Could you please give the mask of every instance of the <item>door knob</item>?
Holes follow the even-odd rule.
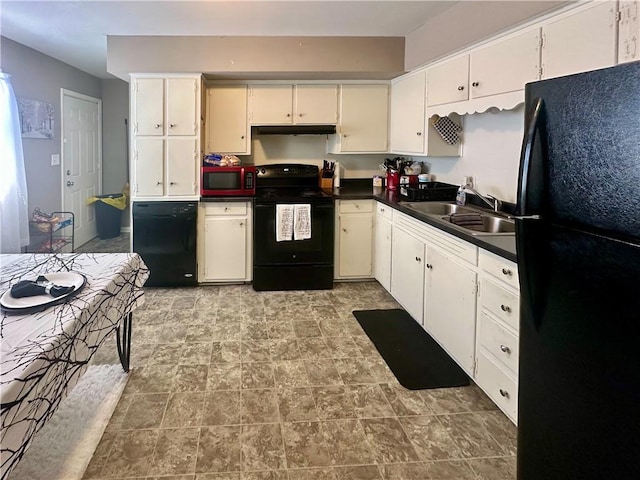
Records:
[[[74,185],[74,182],[72,181],[68,181],[67,180],[66,184],[69,188],[70,187]]]

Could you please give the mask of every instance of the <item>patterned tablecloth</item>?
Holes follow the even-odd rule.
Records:
[[[150,273],[138,254],[30,254],[0,255],[0,296],[18,281],[24,279],[33,280],[39,275],[56,272],[79,272],[88,279],[83,289],[64,303],[50,307],[43,311],[26,315],[14,315],[0,314],[0,405],[1,411],[0,442],[1,478],[5,479],[24,454],[34,436],[54,413],[62,400],[83,374],[91,357],[106,338],[134,308],[143,302],[143,285]]]

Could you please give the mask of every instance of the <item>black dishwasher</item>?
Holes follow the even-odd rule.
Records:
[[[150,268],[150,276],[145,285],[150,286],[193,286],[197,285],[196,258],[196,248],[197,202],[161,201],[163,202],[133,202],[133,251],[140,254],[145,263]]]

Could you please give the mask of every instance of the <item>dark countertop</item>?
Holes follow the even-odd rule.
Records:
[[[249,201],[253,201],[254,197],[252,196],[218,196],[214,197],[201,197],[199,202],[234,202]]]
[[[406,200],[394,191],[388,191],[381,187],[373,187],[371,178],[365,179],[343,179],[340,187],[324,191],[330,194],[336,199],[348,200],[371,199],[381,202],[410,216],[498,255],[511,261],[517,262],[515,239],[515,235],[499,235],[485,236],[471,235],[445,223],[435,220],[429,216],[408,208],[397,202]],[[252,201],[254,197],[250,196],[240,197],[201,197],[201,202],[219,202]]]
[[[481,236],[468,234],[454,227],[434,219],[429,216],[408,208],[398,202],[407,200],[394,191],[388,191],[380,187],[373,188],[371,179],[357,179],[352,180],[344,179],[340,188],[326,191],[333,194],[334,198],[347,200],[356,199],[375,199],[410,216],[498,255],[511,261],[517,262],[515,239],[515,235],[503,235]]]

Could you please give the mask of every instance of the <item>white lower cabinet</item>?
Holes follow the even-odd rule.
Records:
[[[475,381],[513,422],[517,422],[518,370],[519,287],[517,264],[409,216],[378,201],[376,209],[376,241],[375,246],[376,278],[404,308],[449,354]]]
[[[372,278],[373,274],[374,201],[370,200],[338,200],[336,207],[336,253],[334,278],[339,279]]]
[[[464,265],[433,247],[427,247],[427,256],[425,282],[424,328],[438,341],[469,375],[473,374],[475,347],[476,301],[477,281],[477,275],[475,270]]]
[[[425,245],[423,241],[413,236],[404,229],[394,225],[393,230],[391,280],[391,293],[394,297],[417,322],[422,324],[423,312],[423,300],[424,268]]]
[[[205,239],[201,243],[199,278],[200,282],[234,282],[251,280],[252,253],[251,234],[251,202],[212,202],[201,204],[201,238]]]
[[[519,320],[519,297],[517,268],[516,264],[482,249],[479,256],[479,266],[480,285],[478,299],[478,318],[477,353],[475,381],[515,424],[517,421],[518,386]]]
[[[376,206],[375,231],[374,248],[374,270],[376,279],[387,291],[391,290],[392,228],[393,209],[377,201]]]

